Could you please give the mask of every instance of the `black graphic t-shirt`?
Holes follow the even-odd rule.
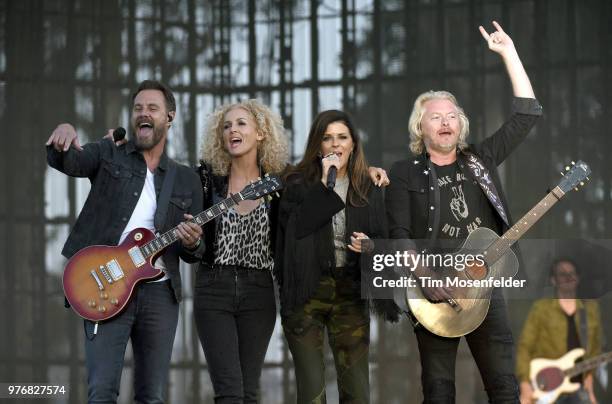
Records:
[[[457,243],[450,244],[458,247],[471,232],[480,227],[487,227],[499,233],[496,222],[494,209],[476,181],[469,178],[460,170],[456,161],[455,163],[443,166],[433,165],[436,171],[440,193],[440,226],[438,230],[439,239],[446,239],[457,240]]]

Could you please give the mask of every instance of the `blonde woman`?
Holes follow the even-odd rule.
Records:
[[[259,380],[267,347],[274,328],[276,313],[272,273],[278,198],[268,202],[261,200],[243,200],[204,227],[205,250],[196,275],[194,298],[194,314],[199,336],[205,355],[214,389],[216,403],[256,403],[258,398]],[[210,116],[202,150],[202,159],[199,170],[204,190],[204,205],[205,209],[241,190],[252,181],[268,173],[279,174],[288,163],[288,143],[280,116],[256,99],[222,106]]]

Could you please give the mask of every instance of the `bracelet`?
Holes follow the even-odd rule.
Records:
[[[197,249],[200,245],[202,241],[202,238],[200,237],[195,244],[196,245],[190,246],[185,246],[185,248],[192,251]]]

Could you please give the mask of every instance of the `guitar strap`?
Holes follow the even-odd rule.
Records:
[[[164,179],[157,205],[157,207],[154,218],[154,226],[157,231],[161,231],[165,223],[171,193],[173,188],[176,171],[176,163],[172,159],[168,158],[168,169]]]
[[[477,182],[492,205],[507,226],[510,227],[507,215],[504,208],[500,197],[495,185],[489,172],[481,160],[474,153],[465,152],[458,155],[459,159],[463,161],[468,168],[471,174]]]
[[[200,165],[198,169],[200,174],[200,178],[201,180],[204,197],[206,199],[210,185],[209,174],[209,170],[206,164],[203,160],[200,160]]]
[[[588,334],[587,319],[587,315],[585,305],[585,301],[581,299],[582,306],[579,311],[580,319],[580,328],[581,344],[587,353],[588,351],[588,340],[589,342]]]

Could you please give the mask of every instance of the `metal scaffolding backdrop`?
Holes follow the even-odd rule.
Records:
[[[594,180],[582,193],[569,198],[531,231],[532,238],[610,238],[612,186],[607,151],[612,149],[608,120],[612,113],[612,3],[607,0],[291,0],[108,0],[0,0],[0,117],[2,124],[0,223],[0,249],[3,266],[0,277],[0,382],[49,382],[67,385],[69,393],[55,402],[82,403],[86,392],[81,320],[64,308],[60,278],[64,262],[59,252],[89,190],[87,181],[67,178],[47,168],[43,144],[57,123],[65,121],[75,123],[82,141],[99,139],[108,128],[128,124],[131,91],[144,78],[157,78],[171,85],[177,97],[178,117],[170,134],[170,155],[187,164],[196,164],[207,114],[218,104],[258,96],[282,114],[292,142],[292,157],[300,158],[311,118],[321,109],[342,108],[352,113],[363,136],[369,161],[386,168],[407,154],[407,120],[415,96],[426,90],[445,88],[455,93],[471,118],[472,140],[482,139],[501,123],[510,107],[511,89],[501,62],[487,50],[476,28],[496,18],[510,32],[547,114],[521,148],[504,165],[502,173],[514,216],[529,209],[555,180],[554,176],[568,160],[582,158],[592,165]],[[420,401],[418,354],[409,324],[387,325],[374,322],[370,364],[373,403],[415,403]],[[191,268],[184,267],[186,293],[173,354],[169,398],[172,403],[212,402],[212,390],[192,319]],[[278,321],[262,378],[262,403],[288,403],[294,400],[295,388],[290,357]],[[458,360],[458,403],[483,401],[482,385],[468,350],[462,345]],[[514,332],[518,334],[530,302],[516,301],[510,311]],[[128,352],[120,402],[131,402],[131,356]],[[328,371],[330,402],[336,401],[335,372]]]

